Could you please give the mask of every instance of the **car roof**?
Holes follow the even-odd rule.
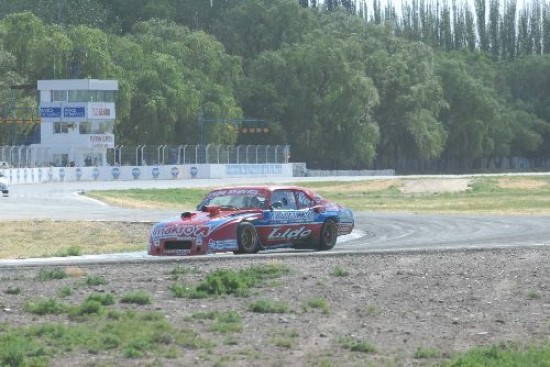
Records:
[[[310,192],[310,189],[294,185],[254,185],[252,186],[244,185],[242,186],[226,186],[213,189],[211,191],[225,190],[244,189],[251,190],[249,189],[264,190],[270,191],[281,190],[301,190]]]

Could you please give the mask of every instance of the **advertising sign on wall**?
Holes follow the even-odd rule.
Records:
[[[89,145],[90,147],[99,148],[114,148],[114,136],[112,135],[89,135]]]
[[[85,117],[86,115],[85,111],[85,107],[64,107],[63,110],[63,116],[67,118],[78,118]]]
[[[115,107],[114,103],[90,103],[90,107],[89,118],[92,119],[115,119]]]
[[[40,110],[40,116],[43,118],[60,118],[61,116],[61,107],[41,107]]]

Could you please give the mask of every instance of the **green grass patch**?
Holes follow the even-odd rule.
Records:
[[[4,290],[4,293],[10,295],[16,295],[21,293],[21,288],[19,287],[8,286],[8,288]]]
[[[112,190],[90,191],[84,194],[90,197],[110,203],[120,205],[127,207],[176,207],[180,210],[195,210],[198,204],[210,190],[205,187],[200,189],[144,189]]]
[[[330,313],[330,307],[328,303],[325,299],[321,298],[317,297],[319,298],[315,298],[308,300],[304,306],[304,311],[308,312],[313,309],[320,310],[321,310],[323,314],[327,314]]]
[[[220,312],[215,315],[214,323],[211,325],[210,330],[216,332],[224,334],[231,333],[237,333],[242,331],[243,329],[241,316],[237,312],[233,311],[228,311],[226,312]]]
[[[289,272],[288,268],[277,264],[266,264],[252,267],[237,271],[226,269],[218,269],[213,271],[206,275],[206,278],[195,287],[174,283],[169,288],[174,296],[180,298],[205,298],[209,296],[236,295],[234,296],[248,296],[252,287],[256,286],[260,283],[264,281],[279,277]]]
[[[441,351],[435,348],[419,347],[418,347],[415,352],[414,357],[418,359],[423,359],[438,358],[442,355]]]
[[[384,184],[376,186],[376,182],[383,182],[389,180],[335,181],[301,182],[297,185],[311,188],[329,200],[335,201],[357,211],[452,212],[501,213],[540,213],[550,214],[550,178],[546,176],[497,176],[493,177],[477,177],[472,179],[468,190],[461,192],[431,192],[409,193],[402,190],[402,179],[396,179]],[[193,210],[209,189],[175,189],[157,190],[146,190],[98,191],[87,193],[97,199],[109,201],[117,198],[122,206],[125,201],[134,205],[139,204],[159,208],[176,207],[180,210]]]
[[[67,286],[64,286],[60,288],[57,293],[59,297],[65,298],[73,294],[73,290],[71,287]]]
[[[336,277],[346,277],[350,275],[350,272],[340,267],[335,267],[332,272],[331,274]]]
[[[371,344],[365,341],[355,339],[350,337],[345,337],[347,338],[342,338],[339,342],[342,347],[351,351],[355,352],[368,353],[372,353],[376,352],[376,348]]]
[[[70,246],[70,247],[61,251],[55,253],[53,256],[58,257],[78,256],[82,255],[82,249],[78,246]]]
[[[142,305],[151,304],[152,302],[152,295],[149,293],[145,291],[134,291],[126,293],[121,297],[120,302],[123,303],[128,303]]]
[[[119,365],[115,362],[117,358],[166,357],[174,358],[178,356],[178,349],[182,346],[196,348],[210,347],[211,343],[202,339],[195,331],[175,329],[165,318],[162,314],[149,312],[145,313],[115,311],[109,312],[88,312],[88,318],[82,322],[69,324],[61,323],[39,323],[33,326],[20,328],[13,328],[9,327],[0,334],[0,366],[46,366],[51,365],[51,359],[58,356],[95,354],[108,352],[114,359],[105,361],[106,365]],[[82,304],[90,305],[93,300]]]
[[[292,329],[288,330],[284,329],[282,330],[277,330],[273,332],[270,339],[272,343],[276,346],[280,348],[290,349],[297,344],[297,340],[299,336],[299,334],[296,330]]]
[[[54,314],[61,314],[67,311],[67,306],[63,303],[56,299],[52,298],[50,299],[29,301],[25,303],[24,308],[25,311],[31,313],[39,315]]]
[[[44,268],[40,269],[36,279],[40,281],[46,281],[63,279],[68,277],[68,276],[64,269],[58,268]]]
[[[527,366],[533,366],[546,367],[550,366],[550,345],[534,346],[502,345],[483,348],[475,348],[468,351],[455,357],[450,361],[441,363],[443,367],[463,367],[467,366],[476,367],[504,367]]]
[[[84,281],[84,284],[87,286],[93,286],[106,285],[108,284],[108,280],[104,278],[106,277],[95,275],[91,275],[93,276],[87,276]]]
[[[290,308],[288,305],[283,303],[265,299],[261,299],[253,302],[248,305],[248,309],[253,312],[264,313],[284,313],[289,312]]]
[[[95,293],[88,296],[87,296],[86,300],[89,301],[96,301],[105,306],[107,305],[111,305],[115,304],[115,300],[113,295],[108,293]]]
[[[289,311],[289,306],[283,303],[277,302],[270,300],[259,300],[253,302],[249,304],[248,309],[253,312],[260,313],[285,313]]]

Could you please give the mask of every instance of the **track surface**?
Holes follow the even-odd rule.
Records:
[[[503,216],[427,215],[396,213],[356,213],[356,230],[350,235],[340,239],[333,251],[350,251],[425,250],[499,247],[503,246],[550,245],[550,217],[538,216]],[[175,215],[174,211],[124,209],[109,206],[82,196],[78,193],[92,190],[138,188],[205,187],[212,187],[239,184],[255,184],[293,182],[316,179],[312,178],[295,178],[273,179],[250,179],[199,180],[177,181],[140,181],[82,182],[24,185],[15,185],[10,187],[10,196],[1,198],[0,220],[68,220],[73,221],[88,220],[135,221],[154,222]],[[370,179],[365,177],[342,178],[338,177],[333,179],[344,180]],[[0,262],[5,265],[11,264],[14,260]],[[111,258],[120,260],[120,254]],[[134,256],[144,257],[143,253]]]

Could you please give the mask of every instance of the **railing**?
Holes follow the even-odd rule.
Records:
[[[184,164],[231,164],[274,163],[288,163],[290,155],[290,145],[221,145],[209,144],[207,145],[139,145],[133,146],[121,145],[107,149],[106,164],[113,166],[134,166]],[[25,145],[27,146],[0,146],[0,169],[4,165],[11,167],[41,167],[50,166],[52,160],[49,148]],[[68,162],[75,162],[78,149],[73,146],[67,146],[65,150],[68,155]]]

